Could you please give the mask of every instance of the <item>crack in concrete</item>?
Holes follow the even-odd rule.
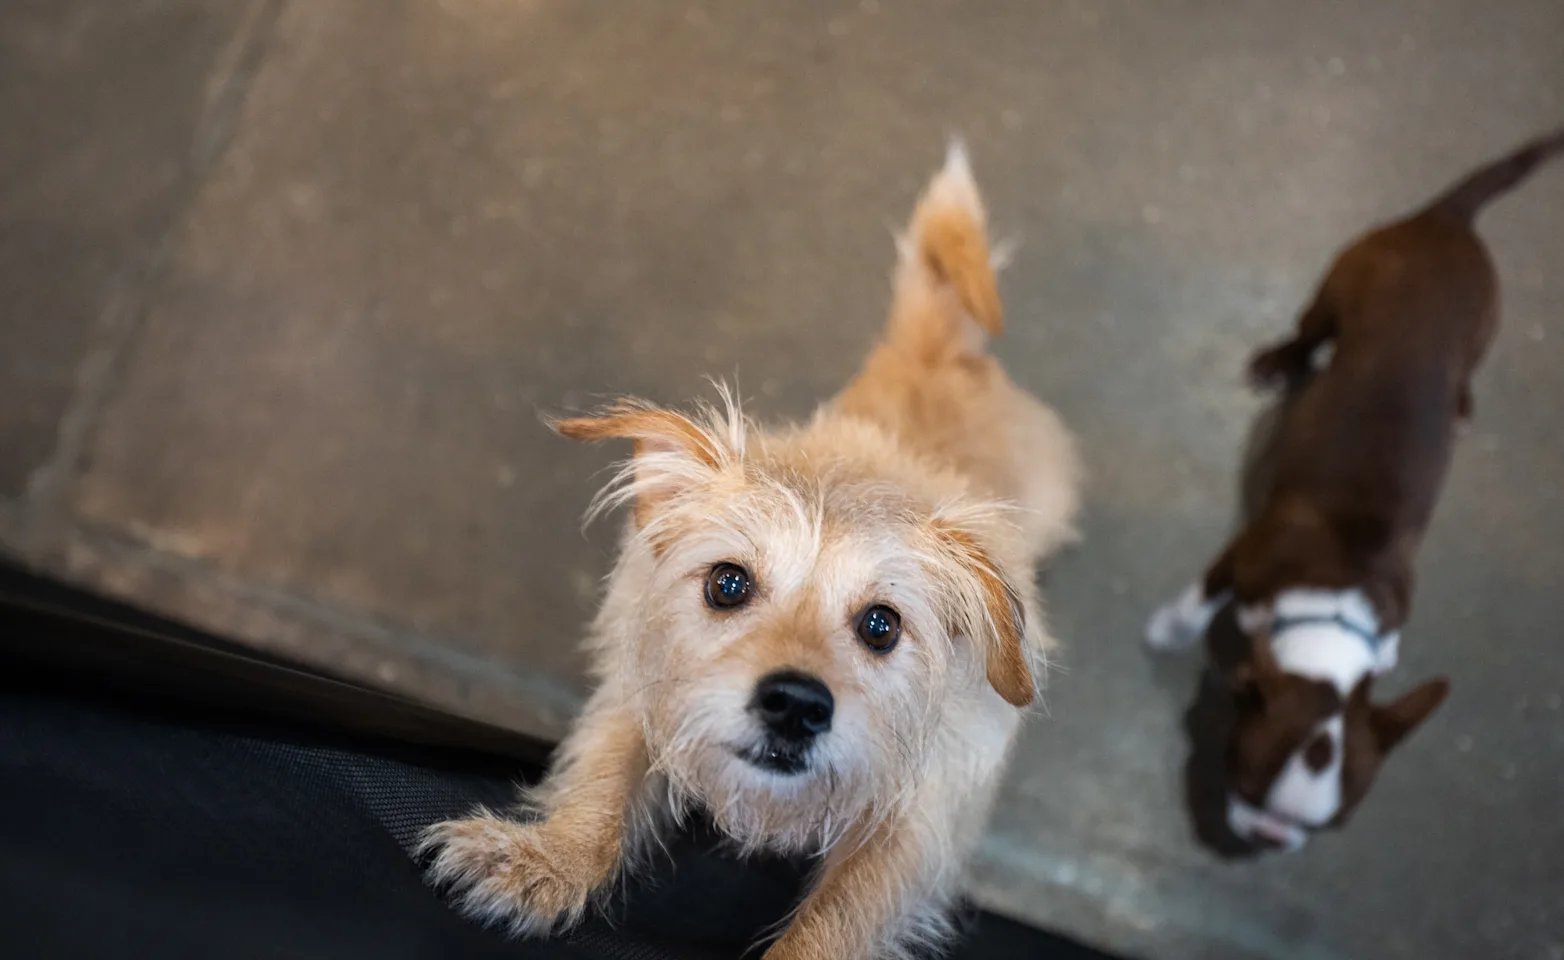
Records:
[[[14,505],[7,532],[12,547],[26,556],[34,556],[56,541],[69,510],[68,500],[79,467],[95,433],[98,423],[123,371],[125,359],[142,328],[155,290],[182,222],[230,143],[252,82],[262,65],[273,28],[288,0],[251,0],[232,38],[217,59],[208,80],[203,113],[192,138],[184,184],[157,227],[149,233],[146,253],[126,266],[90,337],[90,344],[77,371],[75,391],[58,424],[55,449],[29,479],[24,496]]]

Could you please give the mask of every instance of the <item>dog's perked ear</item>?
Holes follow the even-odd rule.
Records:
[[[977,584],[983,613],[966,629],[983,650],[988,681],[1003,699],[1017,707],[1028,706],[1036,696],[1036,685],[1026,647],[1026,611],[1019,594],[1003,577],[987,554],[969,532],[953,528],[942,528],[940,533],[955,553],[961,565]]]
[[[1371,706],[1370,722],[1376,738],[1382,751],[1387,752],[1394,748],[1441,705],[1450,690],[1447,678],[1438,677],[1420,685],[1390,704]]]
[[[550,427],[563,436],[585,442],[622,439],[633,441],[633,457],[628,472],[604,494],[604,505],[609,506],[633,499],[636,524],[644,529],[659,506],[674,495],[715,474],[734,459],[742,445],[742,421],[731,401],[726,419],[709,410],[706,424],[689,417],[636,399],[624,399],[593,415],[547,421]]]

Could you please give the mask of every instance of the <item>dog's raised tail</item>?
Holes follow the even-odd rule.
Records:
[[[964,148],[960,141],[951,141],[943,168],[934,176],[918,202],[906,233],[898,238],[900,258],[895,277],[893,305],[886,335],[888,342],[930,360],[955,354],[981,352],[988,336],[999,334],[1003,328],[1003,309],[997,290],[996,267],[987,236],[985,210]]]
[[[1559,128],[1522,146],[1513,152],[1475,171],[1449,189],[1430,205],[1429,210],[1469,222],[1490,202],[1517,186],[1547,160],[1564,151],[1564,128]]]

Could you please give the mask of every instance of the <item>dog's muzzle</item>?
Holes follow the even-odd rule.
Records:
[[[1285,819],[1253,806],[1236,796],[1229,795],[1228,818],[1229,826],[1237,836],[1253,846],[1286,852],[1296,851],[1306,844],[1309,837],[1309,829],[1304,825]]]
[[[834,711],[834,698],[829,688],[817,678],[792,669],[769,674],[758,682],[749,709],[761,721],[765,734],[763,742],[744,753],[746,759],[758,766],[782,773],[798,773],[807,766],[807,754],[815,739],[829,731]]]

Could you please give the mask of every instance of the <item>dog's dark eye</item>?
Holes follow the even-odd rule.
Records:
[[[705,597],[707,604],[714,609],[722,610],[735,608],[744,604],[749,599],[751,591],[751,582],[749,574],[743,567],[730,563],[722,563],[713,567],[706,580]]]
[[[868,608],[858,618],[856,628],[857,635],[864,643],[877,653],[885,653],[892,649],[899,639],[901,632],[901,618],[895,610],[883,605],[876,605]]]

